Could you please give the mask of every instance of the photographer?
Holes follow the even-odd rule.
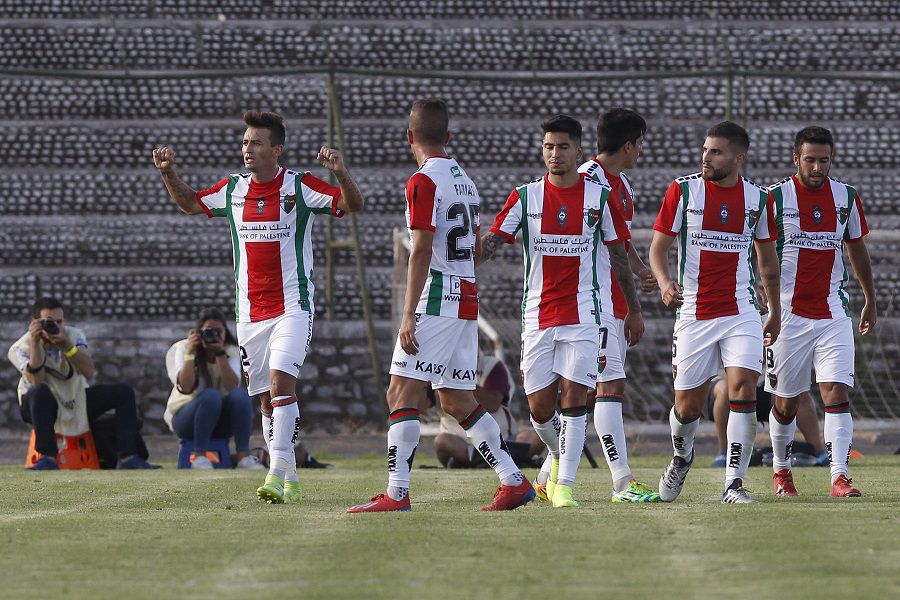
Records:
[[[66,436],[80,435],[90,430],[95,419],[110,409],[115,411],[116,445],[118,457],[116,467],[120,469],[144,469],[157,468],[136,453],[138,428],[134,390],[125,383],[89,386],[87,381],[95,371],[84,334],[78,329],[65,325],[63,304],[53,298],[45,297],[37,300],[32,307],[32,319],[27,333],[14,343],[8,354],[9,360],[23,373],[17,389],[23,421],[34,427],[36,449],[41,456],[29,470],[58,470],[56,432]]]
[[[238,468],[263,469],[262,465],[256,456],[249,454],[249,440],[253,416],[252,403],[247,390],[240,385],[241,362],[237,341],[227,328],[224,314],[216,308],[208,308],[201,311],[195,328],[189,331],[187,339],[175,342],[167,354],[167,371],[174,386],[167,403],[164,419],[178,438],[193,440],[194,452],[191,456],[191,469],[211,469],[219,457],[208,451],[211,438],[235,438],[235,459]]]

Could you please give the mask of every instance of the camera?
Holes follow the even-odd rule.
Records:
[[[201,330],[200,332],[202,341],[208,344],[214,344],[220,342],[220,331],[215,328],[209,327]]]
[[[51,335],[56,335],[60,333],[60,327],[54,319],[42,319],[38,322],[40,322],[41,328],[46,332]]]

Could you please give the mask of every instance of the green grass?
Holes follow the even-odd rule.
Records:
[[[18,467],[0,467],[0,594],[4,598],[369,598],[554,598],[821,598],[898,597],[900,590],[900,457],[867,457],[851,467],[864,497],[840,500],[828,497],[828,469],[806,468],[794,470],[800,499],[773,499],[770,468],[751,468],[747,484],[761,504],[750,506],[719,505],[723,471],[696,467],[676,504],[646,506],[611,504],[607,468],[592,470],[583,462],[576,488],[580,509],[553,509],[537,501],[511,513],[481,513],[497,483],[491,471],[414,469],[412,513],[347,515],[343,509],[384,490],[383,458],[336,459],[338,470],[301,472],[305,496],[301,505],[258,505],[253,492],[264,476],[258,472],[189,472],[168,468],[152,472],[79,472],[29,473]],[[633,460],[638,477],[655,487],[666,457]]]

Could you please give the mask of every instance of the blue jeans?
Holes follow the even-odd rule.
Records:
[[[172,423],[174,431],[179,438],[193,440],[195,449],[198,453],[207,450],[211,438],[229,438],[233,436],[235,440],[235,451],[240,452],[249,452],[249,441],[253,417],[252,402],[246,389],[239,387],[223,397],[218,390],[210,388],[203,390],[192,400],[173,415]]]

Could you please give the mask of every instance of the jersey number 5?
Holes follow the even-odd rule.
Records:
[[[447,261],[467,261],[472,259],[473,247],[469,246],[459,247],[460,238],[466,238],[470,233],[475,234],[475,224],[479,221],[480,205],[468,204],[459,202],[448,207],[447,216],[448,221],[456,221],[461,218],[463,224],[452,227],[447,234]]]

